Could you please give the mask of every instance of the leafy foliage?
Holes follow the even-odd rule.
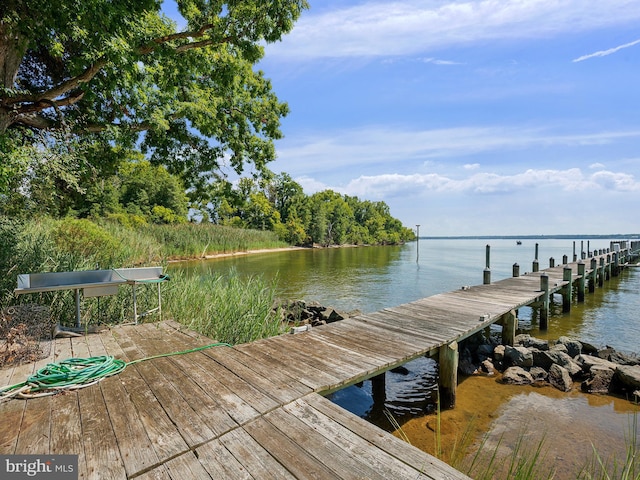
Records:
[[[0,189],[21,172],[21,149],[35,145],[29,133],[63,131],[77,144],[94,147],[97,156],[80,156],[98,171],[106,159],[99,150],[108,152],[113,143],[125,149],[140,145],[154,164],[164,165],[196,192],[210,179],[221,175],[220,166],[227,163],[238,173],[250,162],[259,173],[274,157],[273,140],[281,137],[280,120],[288,111],[288,106],[277,99],[267,78],[253,67],[263,55],[263,43],[276,41],[291,30],[295,21],[308,5],[304,0],[263,1],[177,0],[178,9],[187,23],[182,29],[163,14],[159,0],[49,0],[9,0],[3,4],[0,22],[0,145],[13,161],[0,168]]]
[[[413,231],[402,226],[401,222],[391,216],[387,205],[383,202],[364,201],[329,190],[306,196],[301,186],[284,173],[269,180],[258,182],[244,177],[235,187],[227,181],[215,183],[209,191],[211,202],[205,211],[204,217],[220,224],[275,231],[282,240],[295,245],[396,244],[415,238]]]

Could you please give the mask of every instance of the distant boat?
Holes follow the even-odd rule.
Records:
[[[522,241],[518,240],[517,240],[516,244],[518,245],[522,245]]]

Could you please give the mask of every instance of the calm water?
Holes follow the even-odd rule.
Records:
[[[552,257],[559,266],[565,254],[571,262],[574,252],[574,241],[562,239],[524,240],[518,246],[514,240],[496,239],[422,239],[418,242],[396,247],[371,247],[301,250],[231,257],[188,263],[197,272],[237,270],[240,274],[261,275],[277,281],[279,297],[291,299],[315,300],[325,305],[349,311],[357,309],[366,313],[470,285],[481,285],[486,264],[486,245],[490,246],[491,281],[511,277],[514,263],[519,265],[521,275],[532,270],[537,245],[540,270],[547,268]],[[451,432],[442,434],[443,449],[457,443],[472,417],[476,425],[472,431],[478,438],[487,435],[489,445],[504,436],[504,432],[530,428],[529,421],[538,426],[537,435],[556,431],[556,425],[562,425],[562,433],[548,436],[547,445],[552,452],[564,452],[549,459],[560,464],[556,478],[575,478],[576,470],[587,462],[593,445],[605,456],[614,455],[623,456],[633,405],[626,400],[609,397],[586,396],[578,392],[568,395],[551,388],[534,390],[502,385],[487,377],[470,377],[459,384],[457,408],[443,413],[442,422]],[[529,308],[519,310],[520,329],[536,336],[554,339],[562,335],[569,335],[599,346],[609,345],[631,354],[640,351],[640,268],[628,268],[591,294],[587,293],[583,304],[574,303],[570,313],[562,314],[561,298],[557,296],[547,332],[538,332],[536,319]],[[406,364],[404,369],[386,374],[385,399],[374,402],[371,380],[334,393],[331,398],[334,402],[384,428],[393,430],[383,410],[390,412],[413,444],[433,454],[433,432],[429,428],[436,402],[437,366],[433,360],[422,358]],[[609,248],[609,240],[593,240],[581,243],[584,250]],[[509,447],[518,440],[504,437],[500,448],[509,454]],[[581,240],[575,240],[575,252],[580,256]]]
[[[483,283],[483,273],[486,263],[486,245],[490,245],[490,265],[492,282],[512,276],[514,262],[519,265],[521,275],[532,270],[537,242],[540,269],[548,268],[552,256],[558,266],[564,254],[572,261],[574,248],[574,241],[565,239],[523,240],[519,246],[514,240],[436,239],[422,239],[417,243],[394,247],[366,247],[298,250],[230,257],[188,263],[193,270],[224,272],[232,268],[245,275],[263,275],[268,279],[277,279],[279,297],[291,299],[315,300],[325,305],[349,311],[357,309],[366,313],[409,302],[439,293],[456,290],[465,285],[477,285]],[[620,278],[609,281],[604,289],[597,289],[595,295],[587,294],[585,304],[575,304],[570,314],[563,316],[559,308],[553,309],[554,317],[550,321],[547,335],[552,338],[565,334],[570,334],[598,345],[609,344],[623,351],[636,352],[640,341],[640,319],[639,270],[627,269]],[[530,321],[530,312],[525,308],[519,312],[522,327],[535,329],[536,323]],[[590,240],[590,250],[609,247],[609,240]],[[575,249],[579,256],[581,241],[575,240]]]

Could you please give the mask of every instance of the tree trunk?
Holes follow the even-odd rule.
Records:
[[[27,47],[27,41],[17,33],[11,29],[10,25],[0,22],[0,87],[7,89],[13,89],[16,87],[15,83],[18,71]],[[4,132],[13,122],[16,116],[11,107],[5,104],[4,100],[8,95],[8,91],[0,92],[0,134]]]

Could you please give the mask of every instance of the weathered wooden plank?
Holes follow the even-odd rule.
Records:
[[[467,476],[434,457],[373,426],[365,420],[348,412],[318,394],[311,394],[301,399],[311,406],[339,423],[377,447],[408,465],[413,466],[435,479],[444,480],[453,480],[468,479]]]
[[[373,479],[386,480],[390,478],[374,468],[367,462],[363,462],[361,457],[355,456],[331,439],[321,434],[320,430],[330,428],[322,425],[315,426],[310,425],[284,409],[278,409],[268,414],[264,417],[292,441],[301,447],[308,450],[310,455],[315,457],[322,462],[337,475],[346,478],[375,480]],[[317,416],[318,421],[325,420]]]
[[[298,379],[310,388],[316,390],[328,384],[334,384],[339,382],[338,378],[323,370],[316,365],[309,364],[308,359],[300,352],[289,352],[284,358],[278,348],[267,341],[260,341],[249,344],[241,345],[235,348],[241,351],[251,350],[251,355],[258,357],[259,356],[268,357],[271,362],[277,362],[282,368],[286,368],[291,375],[295,375]]]
[[[323,462],[312,456],[308,449],[302,447],[287,436],[262,416],[244,426],[244,430],[263,448],[267,451],[285,468],[297,479],[317,479],[326,480],[347,478],[343,475],[338,475]]]
[[[143,422],[138,414],[138,410],[125,388],[121,379],[116,377],[110,377],[99,383],[104,398],[125,469],[128,476],[148,468],[158,463],[159,459],[148,436]],[[91,356],[98,356],[107,355],[107,351],[98,335],[88,335],[86,338]]]
[[[170,476],[174,480],[181,480],[185,479],[196,480],[211,480],[212,478],[192,451],[189,451],[184,454],[174,458],[166,462],[165,466]]]
[[[118,378],[122,383],[144,427],[158,458],[167,458],[172,457],[188,449],[187,443],[179,431],[145,381],[135,368],[129,367],[119,374]],[[114,329],[113,334],[102,334],[102,340],[108,352],[117,358],[126,359],[116,338],[121,339],[118,329]]]
[[[394,332],[384,328],[380,328],[373,324],[367,324],[364,320],[363,316],[353,317],[353,321],[349,322],[343,321],[332,323],[329,328],[322,327],[322,330],[334,335],[345,337],[350,342],[354,342],[367,345],[372,349],[382,355],[387,355],[397,359],[409,355],[415,351],[416,345],[414,342],[408,343],[406,334],[399,335]]]
[[[262,480],[294,479],[293,475],[288,471],[272,456],[263,448],[246,432],[242,429],[237,429],[226,434],[220,438],[221,444],[245,467],[248,472],[252,474],[252,478],[258,478]]]
[[[118,447],[116,438],[101,390],[96,384],[79,390],[78,394],[82,428],[84,439],[84,445],[86,468],[87,478],[103,478],[122,479],[126,478],[124,465]]]
[[[377,474],[386,479],[408,478],[417,479],[429,479],[434,478],[420,470],[422,465],[410,466],[376,447],[370,442],[311,406],[303,400],[298,400],[284,407],[285,410],[300,420],[336,445],[340,449],[350,456],[370,466]]]
[[[164,464],[153,469],[135,477],[136,480],[172,480]]]
[[[240,352],[235,352],[231,349],[223,350],[212,349],[201,352],[206,356],[233,372],[245,382],[251,385],[257,390],[271,398],[279,404],[286,403],[297,397],[300,393],[294,388],[292,388],[274,375],[274,379],[264,373],[259,373],[255,370],[247,366],[238,359],[238,355],[245,355]]]
[[[244,480],[252,480],[253,478],[244,465],[238,461],[234,455],[218,440],[214,440],[203,445],[196,450],[197,457],[201,464],[211,477],[213,479]]]
[[[179,431],[190,446],[202,443],[214,437],[214,434],[199,415],[197,410],[198,404],[190,405],[181,394],[180,385],[175,385],[162,371],[156,360],[149,360],[127,367],[135,369],[144,380]],[[131,352],[127,353],[142,358],[154,350],[147,351],[143,348],[148,345],[144,338],[137,338],[135,331],[124,326],[120,332],[120,336],[128,335],[134,341],[139,341],[141,345],[140,353]]]

